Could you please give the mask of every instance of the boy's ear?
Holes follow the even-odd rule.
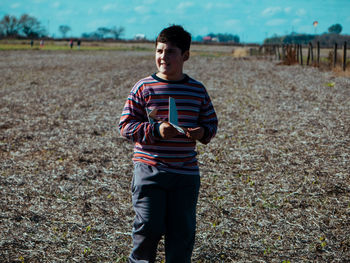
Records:
[[[188,60],[190,56],[190,52],[188,50],[184,52],[183,57],[184,61],[187,61]]]

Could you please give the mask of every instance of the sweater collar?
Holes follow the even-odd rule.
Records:
[[[184,74],[184,78],[180,80],[176,81],[166,80],[161,78],[156,75],[156,73],[154,73],[153,75],[152,73],[152,78],[153,78],[158,81],[167,83],[172,84],[180,84],[188,82],[189,78],[190,77],[186,74]]]

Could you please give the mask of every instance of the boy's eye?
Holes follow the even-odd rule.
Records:
[[[155,51],[157,52],[155,53],[160,54],[174,54],[176,51],[177,50],[171,49],[162,50],[164,49],[159,49]]]

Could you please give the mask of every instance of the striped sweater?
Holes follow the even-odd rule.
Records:
[[[146,163],[153,166],[156,166],[166,171],[183,174],[198,174],[199,172],[196,156],[195,146],[196,142],[188,138],[184,135],[178,135],[171,139],[162,139],[159,134],[159,122],[151,123],[148,118],[146,109],[150,110],[157,109],[157,113],[156,119],[168,121],[169,96],[175,99],[178,115],[178,122],[179,126],[186,128],[202,126],[205,131],[204,135],[200,142],[206,145],[216,135],[218,121],[214,109],[208,94],[204,86],[199,82],[187,76],[182,81],[167,81],[159,78],[154,74],[137,82],[130,92],[121,116],[119,126],[119,130],[122,136],[134,142],[134,152],[133,161]]]

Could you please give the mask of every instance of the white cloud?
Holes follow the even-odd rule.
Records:
[[[302,9],[298,9],[296,13],[296,15],[301,16],[305,16],[307,12],[306,11],[305,9],[301,8]]]
[[[231,4],[219,3],[207,3],[204,7],[204,9],[208,10],[215,9],[213,8],[218,9],[227,9],[232,8],[232,5]]]
[[[137,22],[137,18],[133,17],[129,18],[126,20],[127,24],[133,24]]]
[[[279,26],[284,24],[288,21],[285,19],[273,19],[266,22],[267,27],[268,26]]]
[[[284,9],[285,14],[286,13],[290,13],[292,9],[291,7],[287,7],[285,8]]]
[[[280,7],[269,7],[267,8],[262,11],[262,15],[266,17],[268,16],[272,16],[282,11],[282,8]]]
[[[149,13],[149,7],[145,6],[136,6],[134,9],[134,11],[140,14],[145,14]]]
[[[22,5],[19,3],[13,3],[11,6],[12,9],[15,9],[20,7]]]
[[[177,10],[184,11],[184,10],[193,6],[194,6],[194,3],[192,2],[182,2],[177,6]]]
[[[203,7],[208,10],[212,9],[215,5],[212,3],[208,3]]]
[[[231,19],[226,21],[225,20],[225,25],[229,27],[232,27],[239,26],[240,22],[240,21],[235,19]]]
[[[152,4],[156,2],[156,0],[144,0],[143,3],[143,4],[147,5]]]
[[[38,4],[46,2],[46,0],[33,0],[34,3]]]
[[[63,19],[61,18],[64,18],[71,17],[75,12],[76,14],[76,10],[70,9],[65,9],[67,10],[62,10],[56,13],[56,17]]]
[[[51,5],[55,8],[57,8],[62,4],[59,2],[55,2]]]
[[[297,18],[293,20],[292,19],[292,24],[295,25],[300,24],[301,20],[302,19]]]
[[[116,4],[107,4],[102,7],[102,11],[106,12],[116,10],[118,9],[118,5]]]
[[[125,20],[127,24],[132,24],[136,25],[145,24],[149,23],[149,22],[153,17],[150,15],[143,15],[145,16],[131,17]]]

